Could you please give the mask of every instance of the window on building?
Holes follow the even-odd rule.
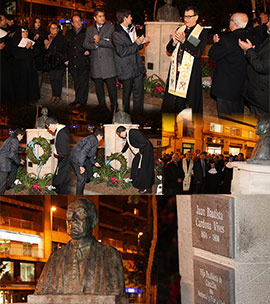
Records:
[[[183,137],[194,137],[194,131],[193,122],[189,120],[185,119],[183,121]]]
[[[183,143],[182,146],[182,153],[184,154],[188,152],[189,152],[193,153],[194,149],[194,144],[188,143]]]
[[[229,154],[233,155],[234,156],[238,155],[239,154],[241,149],[236,147],[229,147]]]
[[[32,249],[33,245],[30,243],[23,243],[23,255],[26,256],[32,256]]]
[[[232,127],[232,136],[241,136],[241,129]]]
[[[221,147],[214,147],[208,146],[207,148],[207,152],[213,155],[214,154],[221,154],[222,152],[222,151]]]
[[[8,254],[10,250],[10,240],[0,240],[0,254]]]
[[[222,125],[220,124],[214,123],[210,123],[210,131],[213,132],[222,133]]]
[[[10,281],[14,278],[14,263],[9,261],[4,261],[0,262],[0,280],[2,283]]]
[[[35,280],[35,264],[33,263],[20,263],[20,273],[21,281],[24,282],[34,282]]]
[[[254,137],[254,133],[255,132],[249,131],[249,137],[248,135],[249,139],[253,139]]]

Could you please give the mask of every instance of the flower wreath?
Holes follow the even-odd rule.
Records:
[[[28,143],[27,156],[31,162],[38,165],[42,165],[46,164],[46,163],[50,157],[52,152],[51,147],[48,141],[43,137],[39,136],[34,138]],[[40,156],[37,156],[35,148],[35,145],[40,145],[43,150],[44,153]]]
[[[127,170],[127,161],[126,159],[122,154],[118,155],[118,153],[112,153],[111,155],[106,157],[108,163],[109,163],[114,160],[119,161],[120,165],[120,169],[119,169],[120,171],[125,170]],[[113,169],[115,170],[114,167]]]

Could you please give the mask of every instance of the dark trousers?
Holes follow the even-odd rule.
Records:
[[[8,176],[7,184],[6,185],[6,189],[10,189],[16,179],[18,167],[16,163],[12,162],[11,165],[11,170]]]
[[[9,173],[10,172],[0,172],[0,195],[4,195],[6,188],[7,181]]]
[[[80,166],[72,162],[72,165],[74,169],[75,173],[77,177],[76,191],[76,195],[81,195],[83,194],[86,180],[86,172],[82,174],[80,172]]]
[[[105,79],[99,78],[94,78],[93,80],[95,84],[97,98],[98,98],[99,105],[104,106],[106,105],[105,96],[104,86],[104,82],[105,82],[107,87],[111,104],[111,108],[113,112],[115,108],[116,112],[118,108],[117,94],[116,77],[112,77],[110,78]]]
[[[144,101],[144,84],[143,75],[138,76],[138,77],[122,81],[123,85],[123,104],[124,110],[126,113],[130,113],[130,98],[132,90],[133,88],[133,112],[136,113],[143,113]]]
[[[88,67],[72,68],[70,69],[72,77],[74,82],[75,96],[75,101],[73,102],[77,102],[84,105],[87,104],[89,87],[89,67],[87,66]]]
[[[93,175],[93,165],[90,159],[87,158],[85,162],[86,174],[86,178],[90,183],[91,178]]]
[[[194,194],[205,194],[206,192],[206,179],[205,177],[199,182],[201,183],[195,183],[194,186]]]
[[[57,69],[53,70],[51,70],[49,71],[50,79],[52,90],[52,96],[55,97],[61,97],[62,89],[62,81],[64,70],[64,69],[55,70]]]
[[[237,101],[226,100],[221,98],[217,98],[217,109],[219,114],[239,114],[244,113],[244,101],[241,97],[241,99]]]

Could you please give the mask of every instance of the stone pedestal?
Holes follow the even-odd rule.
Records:
[[[147,72],[147,76],[152,76],[150,75],[156,74],[160,76],[165,82],[167,78],[170,62],[171,57],[167,55],[166,46],[170,40],[171,36],[175,29],[184,24],[180,22],[145,22],[146,32],[146,36],[150,36],[150,43],[146,46],[145,51],[145,60]]]
[[[27,144],[35,137],[39,137],[39,136],[43,137],[49,141],[55,138],[46,130],[48,129],[27,129],[26,132],[26,136]],[[52,151],[52,155],[48,160],[46,164],[42,167],[39,177],[43,177],[46,174],[50,173],[54,173],[57,165],[57,160],[54,156],[54,152],[55,146],[51,144]],[[28,158],[27,161],[27,165],[26,163],[28,173],[32,173],[36,175],[38,172],[39,166],[35,164],[33,164]],[[37,155],[40,156],[43,154],[43,149],[38,145],[35,146],[35,147]]]
[[[104,295],[29,295],[28,298],[28,304],[128,304],[126,296]]]
[[[122,139],[116,134],[116,130],[120,125],[116,124],[105,124],[104,127],[105,148],[105,157],[109,156],[113,153],[120,152],[124,146],[126,142],[127,141]],[[127,160],[128,164],[127,164],[129,169],[130,168],[132,163],[132,158],[133,160],[134,156],[131,152],[129,148],[123,155]],[[127,130],[134,129],[138,129],[140,125],[130,124],[121,124],[122,127],[123,125]],[[116,161],[112,161],[111,163],[112,165],[115,169],[119,169],[120,168],[120,164]]]
[[[270,231],[269,220],[270,208],[268,195],[203,195],[177,196],[178,228],[179,257],[181,280],[181,287],[182,303],[189,304],[219,303],[230,304],[264,304],[269,302],[270,292],[269,286],[270,276]]]
[[[270,194],[270,166],[268,165],[249,164],[245,162],[233,162],[233,173],[232,190],[232,194]]]

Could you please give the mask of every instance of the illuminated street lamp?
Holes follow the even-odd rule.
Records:
[[[53,229],[53,212],[54,212],[58,209],[54,206],[53,205],[50,209],[50,218],[51,228],[51,232]]]
[[[143,232],[139,232],[138,235],[138,248],[140,245],[140,238],[143,234]]]

